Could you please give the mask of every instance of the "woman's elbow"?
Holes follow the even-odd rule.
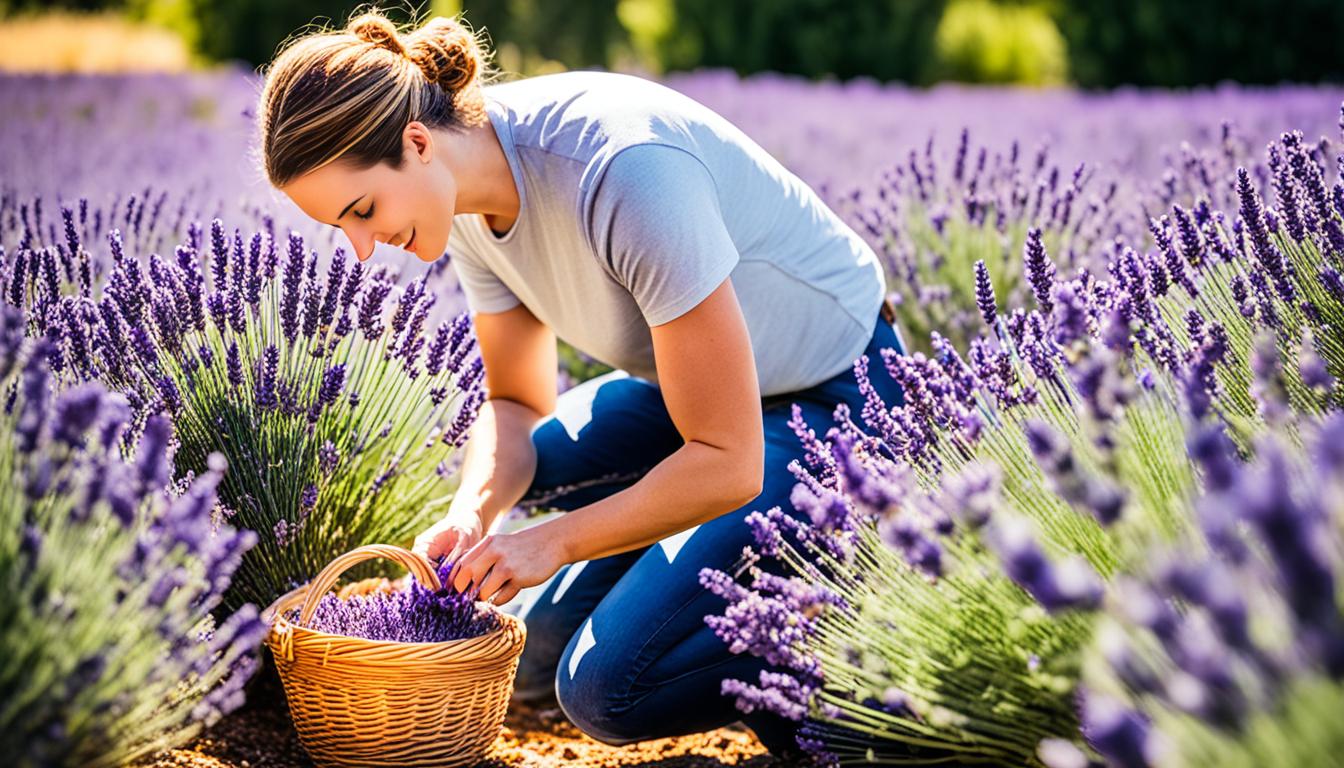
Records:
[[[762,493],[764,477],[764,450],[762,444],[750,450],[744,451],[733,457],[733,476],[731,499],[734,509],[746,505],[758,497]]]

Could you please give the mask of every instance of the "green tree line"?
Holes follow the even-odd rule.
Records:
[[[504,68],[527,74],[559,68],[624,68],[632,65],[656,73],[704,67],[727,67],[744,74],[767,70],[816,78],[872,77],[921,85],[948,79],[972,82],[1073,83],[1089,87],[1133,85],[1179,87],[1233,80],[1248,83],[1344,81],[1344,60],[1335,49],[1344,36],[1344,0],[862,0],[426,0],[416,5],[399,0],[386,9],[406,22],[426,13],[462,15],[471,27],[486,30]],[[340,23],[361,3],[341,0],[0,0],[0,15],[47,9],[115,10],[178,30],[204,59],[264,64],[288,36],[311,23]]]

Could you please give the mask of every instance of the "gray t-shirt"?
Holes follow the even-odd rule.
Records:
[[[631,75],[594,71],[570,71],[484,87],[487,109],[519,189],[520,210],[514,225],[501,236],[491,231],[479,213],[454,216],[448,251],[472,312],[496,313],[523,304],[562,339],[600,361],[657,383],[650,327],[669,322],[694,307],[730,276],[749,330],[762,396],[791,392],[823,381],[850,366],[870,339],[884,294],[884,274],[874,251],[803,182],[729,121],[692,99],[661,84]]]

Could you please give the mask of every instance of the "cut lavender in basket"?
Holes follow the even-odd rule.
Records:
[[[476,601],[474,590],[464,593],[447,586],[436,591],[413,581],[408,589],[391,592],[377,592],[343,599],[328,593],[320,601],[308,628],[328,633],[379,641],[402,642],[442,642],[479,636],[495,630],[499,625],[498,614],[486,604]],[[453,563],[445,563],[438,568],[439,581],[448,585]],[[289,615],[290,621],[298,621],[298,608]]]

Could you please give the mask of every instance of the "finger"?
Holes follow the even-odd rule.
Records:
[[[455,584],[459,583],[457,575],[463,568],[473,563],[489,545],[492,540],[488,537],[477,542],[466,550],[456,562],[453,570],[450,574],[450,579]]]
[[[511,573],[504,563],[497,561],[485,577],[480,590],[480,598],[498,605],[497,601],[491,598],[500,591],[509,580]]]
[[[464,543],[462,538],[458,537],[451,550],[445,557],[445,562],[453,563],[455,571],[457,562],[464,554],[467,548],[463,546]]]
[[[479,586],[484,579],[485,575],[494,564],[498,556],[492,552],[482,552],[479,546],[466,554],[461,562],[458,573],[453,578],[453,583],[459,592],[465,592],[474,584]]]
[[[496,606],[501,606],[506,604],[512,600],[521,590],[515,586],[515,581],[509,580],[494,598],[492,601]]]
[[[436,523],[436,525],[420,533],[416,538],[413,551],[424,556],[429,560],[441,553],[442,547],[440,543],[440,539],[442,532]]]

